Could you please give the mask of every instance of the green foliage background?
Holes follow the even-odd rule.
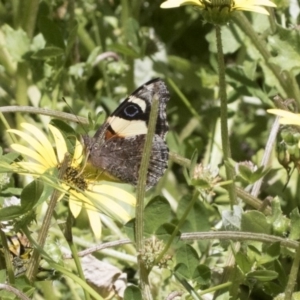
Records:
[[[285,189],[288,177],[287,170],[279,164],[273,151],[266,166],[267,172],[244,165],[237,167],[237,163],[247,161],[260,166],[274,118],[265,111],[275,107],[273,97],[278,95],[284,99],[293,98],[292,106],[297,108],[300,103],[299,81],[300,59],[298,16],[299,7],[287,1],[277,1],[277,9],[269,16],[241,12],[259,37],[268,56],[267,61],[244,28],[234,19],[222,28],[223,51],[225,56],[228,105],[228,119],[232,160],[227,162],[237,173],[235,180],[240,190],[238,203],[231,210],[227,190],[214,182],[210,187],[207,181],[194,180],[192,170],[171,160],[167,172],[156,188],[147,194],[148,205],[145,211],[145,237],[156,236],[167,244],[175,227],[180,223],[180,233],[198,233],[192,241],[180,240],[179,231],[168,252],[172,259],[165,270],[154,267],[149,276],[154,299],[164,299],[174,291],[182,292],[181,299],[206,299],[203,294],[213,294],[215,299],[272,299],[283,293],[288,300],[292,291],[298,292],[299,249],[296,240],[300,239],[299,218],[299,177],[297,167]],[[200,11],[190,6],[167,10],[160,9],[161,1],[73,1],[1,0],[0,5],[0,107],[12,107],[12,112],[1,115],[1,146],[8,154],[10,141],[5,131],[7,124],[12,128],[19,128],[22,121],[34,122],[44,129],[51,118],[39,114],[21,113],[14,106],[29,106],[67,112],[89,118],[91,130],[97,128],[119,103],[138,86],[154,77],[161,77],[169,87],[171,98],[167,108],[170,131],[166,140],[171,151],[214,170],[219,167],[221,182],[226,180],[220,134],[220,113],[218,68],[214,25],[203,22]],[[48,283],[55,282],[55,299],[71,299],[87,297],[71,277],[64,273],[58,278],[49,278],[44,282],[29,282],[22,278],[15,281],[15,286],[36,299],[47,299]],[[137,264],[109,252],[98,252],[96,257],[133,273],[129,280],[138,284]],[[79,249],[87,247],[85,241],[94,243],[84,215],[74,225],[73,232]],[[107,225],[102,242],[132,237],[132,223],[124,228],[118,223],[118,234]],[[8,185],[3,185],[2,198],[20,194],[25,183],[14,175]],[[254,206],[247,199],[255,181],[264,178]],[[140,299],[140,290],[131,286],[125,293],[125,299]],[[55,245],[57,239],[64,245],[61,235],[54,230],[49,237],[48,245]],[[115,248],[120,253],[126,252],[136,256],[133,246]],[[260,209],[260,204],[268,197],[273,199],[266,210]],[[43,220],[38,210],[35,231]],[[12,294],[4,293],[0,299],[13,299]],[[232,252],[233,264],[228,266],[228,258]],[[2,284],[6,279],[6,272],[0,274]],[[297,281],[295,290],[289,279]],[[242,241],[239,248],[235,248],[238,239]],[[85,132],[79,125],[75,131]],[[300,156],[294,159],[296,168]],[[64,267],[75,272],[73,266]],[[256,234],[267,235],[263,243],[262,236]],[[242,233],[251,231],[253,236]],[[60,211],[62,219],[67,215]],[[226,277],[220,276],[224,269]],[[55,264],[51,266],[61,272]],[[6,210],[0,217],[5,218]],[[297,145],[297,137],[293,143]]]

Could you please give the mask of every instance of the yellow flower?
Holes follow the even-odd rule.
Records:
[[[292,112],[279,109],[270,109],[266,111],[269,113],[274,114],[281,117],[280,119],[280,123],[282,124],[291,125],[296,125],[300,126],[300,114],[292,113]]]
[[[80,165],[83,159],[83,146],[76,138],[74,154],[64,175],[62,183],[56,188],[62,192],[60,199],[67,193],[69,196],[69,206],[72,213],[75,218],[78,216],[82,208],[86,208],[92,230],[98,239],[101,235],[101,224],[99,210],[124,222],[128,221],[131,218],[123,206],[135,206],[135,198],[127,192],[119,188],[107,183],[97,183],[87,178],[81,171]],[[29,160],[16,163],[20,174],[30,174],[35,177],[39,177],[46,173],[53,174],[53,171],[58,169],[66,153],[68,153],[66,142],[61,133],[57,128],[49,124],[48,127],[54,139],[56,152],[51,143],[44,133],[40,131],[37,127],[27,123],[20,124],[28,133],[13,129],[7,131],[19,136],[29,145],[25,146],[18,144],[12,144],[11,148]],[[45,179],[49,179],[48,175]]]
[[[196,6],[203,10],[203,14],[205,19],[209,22],[219,24],[223,24],[227,23],[230,17],[232,12],[241,10],[246,11],[251,11],[263,14],[269,15],[269,13],[264,6],[271,7],[277,7],[274,3],[268,0],[210,0],[167,0],[161,4],[160,8],[171,8],[183,6],[188,5]]]

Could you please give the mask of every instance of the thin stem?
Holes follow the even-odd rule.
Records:
[[[182,241],[191,240],[196,241],[203,240],[209,240],[213,239],[218,240],[222,240],[245,241],[256,241],[266,243],[271,243],[280,242],[281,246],[288,247],[296,250],[299,246],[299,242],[283,238],[276,236],[265,234],[249,232],[225,231],[213,231],[211,232],[202,232],[182,233],[181,238]]]
[[[49,203],[48,208],[39,233],[37,240],[38,245],[42,248],[43,248],[47,237],[51,222],[51,221],[56,204],[61,192],[59,190],[55,189],[52,194]],[[32,255],[26,275],[29,280],[32,281],[34,280],[37,270],[38,269],[40,253],[39,253],[38,249],[35,248]],[[58,175],[58,183],[62,180],[68,165],[70,159],[68,155],[64,155],[66,156],[61,164]]]
[[[164,248],[156,259],[156,263],[160,261],[169,249],[173,241],[179,232],[180,229],[184,222],[185,222],[188,215],[190,211],[194,205],[199,196],[200,193],[196,190],[194,193],[192,200],[190,201],[188,206],[184,212],[181,218],[175,228],[172,234]]]
[[[7,284],[5,284],[1,283],[0,286],[0,290],[4,290],[12,293],[16,295],[19,299],[24,300],[30,300],[30,298],[29,298],[23,293],[17,289]]]
[[[297,278],[299,268],[300,264],[300,245],[299,245],[296,251],[295,257],[293,261],[292,267],[290,273],[288,277],[288,280],[285,291],[285,295],[284,300],[289,300],[293,298],[292,295],[293,294]]]
[[[231,156],[231,152],[229,139],[228,128],[227,119],[228,121],[227,110],[227,96],[226,92],[225,69],[225,65],[224,60],[222,43],[221,34],[221,27],[217,25],[215,27],[216,31],[217,51],[218,55],[219,81],[220,107],[221,131],[222,146],[223,150],[224,161],[226,162]],[[228,193],[229,191],[230,205],[233,209],[233,205],[237,203],[237,199],[235,190],[234,179],[234,172],[229,165],[225,164],[226,173],[226,177],[228,181],[233,181],[229,186]]]
[[[11,255],[9,249],[6,236],[2,230],[0,230],[1,244],[2,242],[3,247],[2,252],[3,250],[5,260],[6,268],[8,276],[8,279],[9,283],[13,285],[15,282],[15,280],[13,268],[11,259]]]
[[[66,225],[64,233],[65,238],[70,248],[77,270],[78,274],[81,279],[81,280],[86,281],[85,278],[80,260],[78,254],[77,248],[75,243],[73,242],[72,229],[73,220],[73,216],[69,208],[68,215]],[[84,289],[85,299],[87,300],[91,300],[90,295],[87,290]]]
[[[26,1],[21,1],[20,9],[19,11],[19,15],[22,19],[21,20],[21,25],[24,30],[27,34],[30,39],[32,39],[34,32],[35,26],[38,10],[40,0],[28,0]]]
[[[84,124],[89,124],[88,119],[83,117],[77,116],[76,115],[62,112],[48,109],[32,107],[30,106],[3,106],[5,107],[0,107],[0,112],[4,113],[17,112],[24,112],[32,114],[43,115],[45,115],[61,119],[68,121]]]
[[[19,62],[18,64],[16,77],[16,94],[15,94],[17,105],[23,106],[28,104],[27,93],[28,84],[27,79],[28,68],[26,64],[27,63]],[[22,121],[22,115],[17,113],[16,118],[16,127],[20,129],[20,124]]]
[[[135,230],[136,238],[136,247],[138,253],[143,249],[144,217],[144,204],[145,192],[147,177],[148,170],[152,147],[153,138],[155,133],[156,120],[157,120],[159,102],[157,93],[153,97],[150,115],[148,129],[148,133],[146,136],[145,144],[139,172],[139,176],[137,186],[137,193],[136,216]],[[148,272],[145,267],[143,262],[138,255],[138,267],[140,274],[140,285],[142,290],[143,300],[152,299],[150,288],[148,280]]]

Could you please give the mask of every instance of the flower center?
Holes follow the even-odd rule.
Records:
[[[68,166],[64,175],[64,176],[63,180],[70,186],[71,190],[73,185],[74,188],[74,186],[83,191],[87,189],[88,185],[86,181],[81,174],[81,170],[78,170],[80,169],[69,166]]]

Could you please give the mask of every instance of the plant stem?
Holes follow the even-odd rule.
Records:
[[[171,237],[169,238],[167,243],[164,248],[156,259],[156,263],[160,261],[166,253],[170,247],[173,241],[179,232],[179,231],[181,227],[185,221],[190,211],[198,198],[200,193],[196,190],[194,193],[192,200],[189,203],[188,207],[187,207],[179,221],[174,230],[172,233]]]
[[[294,258],[290,273],[288,277],[288,280],[285,291],[285,295],[284,300],[288,300],[293,299],[292,294],[293,294],[297,278],[300,262],[300,245],[299,245],[296,251],[295,258]]]
[[[15,284],[15,278],[12,263],[11,257],[11,253],[10,253],[7,241],[7,238],[5,234],[1,229],[0,231],[0,236],[3,249],[2,250],[4,255],[6,267],[6,269],[8,276],[8,281],[11,285]]]
[[[77,248],[75,243],[73,242],[72,229],[73,220],[73,216],[69,208],[68,213],[68,215],[66,223],[66,225],[64,233],[65,238],[70,248],[77,270],[78,274],[81,279],[81,280],[86,281],[85,278],[80,260],[78,254]],[[85,299],[86,300],[91,300],[90,295],[87,290],[84,289]]]
[[[37,242],[40,248],[43,248],[47,237],[49,228],[50,228],[51,220],[56,204],[61,192],[59,190],[55,189],[52,194],[49,203],[48,208],[39,233],[37,240]],[[40,253],[39,253],[38,249],[35,248],[32,255],[26,274],[29,281],[33,281],[35,277],[38,268],[39,262]],[[70,159],[68,155],[66,154],[64,159],[61,164],[58,174],[58,181],[59,183],[62,179],[64,175]]]
[[[48,109],[32,107],[33,106],[3,106],[5,107],[0,107],[0,112],[4,113],[15,112],[23,112],[33,114],[41,115],[45,115],[61,119],[68,121],[84,124],[88,124],[88,119],[83,117],[77,116],[73,114]]]
[[[227,96],[226,92],[225,69],[225,65],[224,60],[222,43],[221,34],[221,27],[217,25],[215,27],[216,31],[217,53],[218,53],[219,83],[220,105],[221,132],[222,144],[224,161],[226,162],[231,156],[230,144],[229,140],[227,119],[228,121],[227,110]],[[231,209],[233,208],[233,205],[237,203],[237,199],[236,194],[234,182],[234,172],[231,167],[225,164],[226,173],[226,177],[228,181],[233,181],[230,185],[228,190]]]
[[[144,246],[143,244],[144,224],[144,204],[145,192],[147,177],[148,170],[152,147],[153,137],[154,137],[159,104],[158,96],[156,93],[153,97],[149,121],[148,130],[146,137],[143,154],[139,171],[139,176],[137,186],[137,193],[136,216],[135,226],[136,244],[137,252],[140,253]],[[143,261],[140,259],[140,255],[138,255],[138,267],[140,274],[140,284],[142,291],[143,299],[145,300],[152,299],[150,288],[148,280],[148,272],[145,268]]]

